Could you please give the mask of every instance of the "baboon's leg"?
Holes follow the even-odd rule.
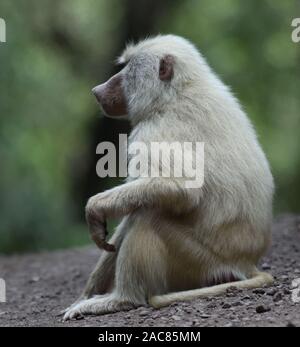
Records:
[[[109,252],[103,251],[97,264],[96,265],[89,278],[85,288],[80,298],[88,298],[96,294],[104,294],[112,290],[115,275],[116,261],[118,254],[120,248],[125,235],[126,227],[122,222],[115,232],[111,238],[109,242],[115,246],[117,252]]]
[[[125,235],[127,231],[128,218],[126,216],[117,228],[110,240],[111,244],[115,245],[116,252],[109,252],[103,251],[97,264],[92,272],[82,293],[76,301],[70,306],[66,309],[62,311],[63,314],[73,307],[83,300],[87,299],[96,294],[104,294],[112,290],[114,283],[115,271],[116,265],[116,261],[118,254],[120,248]]]
[[[116,275],[114,287],[112,292],[102,295],[96,295],[88,299],[81,301],[69,309],[64,316],[64,320],[72,319],[80,315],[97,314],[102,314],[124,310],[128,310],[138,306],[146,305],[148,296],[157,295],[165,293],[167,289],[167,260],[168,258],[166,245],[159,236],[156,231],[149,228],[143,224],[143,228],[138,229],[139,225],[135,225],[126,235],[120,248],[116,263]]]

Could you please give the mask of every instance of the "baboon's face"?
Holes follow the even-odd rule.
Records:
[[[105,115],[111,117],[118,117],[125,116],[132,112],[143,112],[156,100],[161,96],[162,85],[167,83],[173,78],[173,57],[167,55],[160,59],[160,58],[152,54],[146,53],[140,53],[139,55],[132,57],[129,61],[124,64],[124,68],[118,73],[112,77],[106,82],[97,86],[92,90],[103,110]]]

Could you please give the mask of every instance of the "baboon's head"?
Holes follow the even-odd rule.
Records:
[[[164,35],[142,41],[135,45],[128,45],[122,55],[118,58],[117,62],[121,67],[121,71],[112,77],[106,82],[95,87],[93,91],[105,114],[111,117],[120,117],[126,115],[132,120],[136,120],[144,118],[154,113],[162,113],[168,106],[174,102],[178,95],[184,91],[185,86],[189,85],[196,81],[201,71],[201,66],[207,66],[197,50],[192,44],[183,38],[172,35]]]

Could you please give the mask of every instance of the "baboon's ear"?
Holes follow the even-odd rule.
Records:
[[[173,67],[174,65],[174,57],[170,55],[166,55],[160,60],[159,75],[160,80],[165,81],[169,81],[172,79],[174,71]]]

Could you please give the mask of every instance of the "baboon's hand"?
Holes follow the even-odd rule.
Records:
[[[90,198],[86,207],[86,218],[90,233],[92,239],[100,249],[103,249],[109,252],[115,251],[115,246],[106,242],[106,238],[108,234],[107,229],[107,225],[106,220],[104,214],[101,210],[97,204],[97,196]]]

